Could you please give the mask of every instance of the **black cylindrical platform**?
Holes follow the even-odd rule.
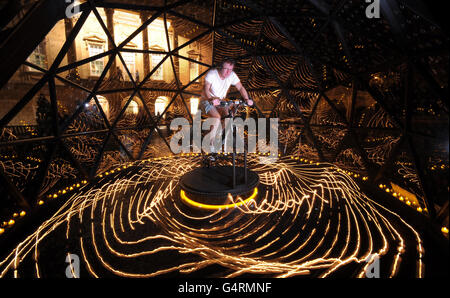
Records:
[[[203,167],[197,168],[192,171],[187,173],[181,178],[180,183],[181,188],[189,198],[193,199],[200,204],[217,205],[229,204],[228,195],[229,194],[235,198],[239,195],[243,200],[255,193],[255,189],[259,183],[259,176],[254,172],[247,169],[247,183],[245,183],[245,171],[243,167],[235,167],[236,183],[234,188],[233,185],[233,166],[218,166],[216,167]]]

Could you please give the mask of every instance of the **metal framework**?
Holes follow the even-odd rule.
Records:
[[[356,25],[346,15],[351,9],[360,10],[360,6],[348,0],[339,1],[333,6],[322,0],[289,1],[276,5],[276,1],[230,0],[216,0],[208,1],[212,11],[210,23],[206,23],[191,13],[180,12],[179,7],[189,10],[189,5],[200,5],[197,0],[163,1],[160,6],[113,1],[89,0],[79,6],[81,14],[56,58],[47,71],[29,62],[20,62],[43,73],[42,77],[0,121],[0,132],[23,109],[44,86],[48,85],[53,116],[52,135],[1,142],[0,147],[22,144],[44,142],[48,149],[37,174],[24,193],[19,192],[4,171],[0,171],[0,177],[8,187],[10,194],[23,206],[30,208],[39,199],[35,195],[43,182],[56,151],[63,151],[71,163],[85,179],[93,179],[109,141],[115,141],[131,161],[134,157],[118,137],[119,131],[148,128],[148,134],[141,146],[137,159],[142,159],[155,131],[168,147],[170,146],[158,127],[171,105],[179,98],[190,118],[189,110],[184,94],[194,94],[187,89],[197,80],[202,78],[206,71],[183,87],[177,72],[176,59],[182,59],[210,68],[222,57],[231,54],[222,45],[227,44],[241,51],[237,58],[239,66],[245,67],[247,76],[258,79],[263,78],[271,82],[272,86],[246,82],[249,91],[255,99],[258,114],[263,116],[257,94],[280,90],[279,94],[273,97],[274,104],[266,116],[271,117],[280,110],[283,99],[293,106],[298,119],[294,125],[303,129],[293,143],[298,142],[303,132],[321,161],[334,162],[344,150],[350,149],[361,158],[367,176],[375,183],[384,179],[406,145],[431,218],[435,217],[434,201],[424,161],[427,155],[417,151],[413,138],[433,139],[437,137],[416,130],[411,124],[414,111],[417,106],[415,87],[420,79],[426,84],[448,119],[448,86],[441,86],[427,61],[430,57],[443,56],[448,58],[448,36],[440,32],[437,24],[432,22],[429,13],[418,11],[420,5],[413,5],[414,9],[407,7],[400,1],[381,1],[383,18],[389,26],[386,38],[392,38],[395,44],[382,62],[366,65],[360,59],[354,45],[365,40],[367,31]],[[61,66],[61,63],[91,12],[96,16],[112,47],[103,53]],[[98,11],[100,7],[104,8],[146,11],[152,14],[137,30],[117,45]],[[425,23],[435,29],[437,38],[443,38],[442,47],[435,49],[411,49],[406,26],[410,20],[403,16],[403,11],[425,16]],[[88,173],[62,140],[71,138],[95,134],[106,134],[96,158],[94,167]],[[386,98],[384,93],[370,83],[374,74],[392,70],[406,64],[406,75],[402,86],[401,107],[395,107]],[[137,50],[123,48],[157,18],[163,18],[168,51]],[[400,139],[380,166],[371,161],[359,136],[363,133],[376,133],[380,131],[399,135]],[[89,93],[82,103],[62,124],[57,122],[58,102],[55,80],[59,80],[71,87]],[[369,94],[392,123],[391,127],[358,126],[356,113],[361,92]],[[135,81],[122,56],[123,52],[166,55],[139,83]],[[99,78],[91,89],[61,76],[62,73],[99,59],[108,58],[107,62]],[[97,104],[106,128],[85,132],[67,133],[68,126],[84,111],[84,105],[92,100]],[[203,31],[183,45],[170,46],[169,35],[166,21],[169,16],[202,27]],[[211,65],[180,55],[179,50],[209,35],[212,35],[212,54],[213,60]],[[129,96],[114,122],[109,122],[96,96],[129,91]],[[117,57],[121,61],[131,82],[131,87],[104,90],[100,88]],[[117,127],[128,105],[137,96],[150,123],[136,127]],[[173,95],[164,111],[157,119],[153,119],[148,104],[144,99],[142,91],[169,92]],[[154,73],[166,60],[170,62],[174,77],[174,88],[149,87],[145,85]],[[316,129],[337,129],[346,131],[330,157],[323,153],[326,149]],[[337,104],[336,99],[328,97],[328,92],[338,85],[348,86],[351,90],[349,118]],[[313,123],[312,119],[319,114],[319,105],[326,105],[338,118],[339,122],[328,124]],[[297,17],[289,15],[294,23],[303,24],[308,21],[312,25],[298,31],[283,15],[294,1],[300,8]],[[303,99],[292,92],[301,92],[318,95],[312,105],[311,112],[308,116],[302,107]],[[294,66],[285,69],[288,73],[281,78],[277,62],[285,58],[295,60]],[[338,61],[320,54],[332,46],[336,46],[336,55],[344,58]],[[252,22],[256,22],[259,31],[246,34],[240,26],[253,26]],[[299,84],[298,73],[310,75],[311,84]],[[0,80],[2,87],[13,73],[13,71],[3,73]],[[373,33],[372,40],[382,52],[383,47],[378,45],[383,38]],[[324,68],[326,73],[339,73],[341,78],[328,79],[323,76]],[[51,28],[48,23],[39,36],[44,36]],[[405,109],[405,116],[399,117],[398,109]],[[28,57],[32,48],[27,53],[24,49],[20,57]],[[229,13],[238,12],[245,7],[245,15]],[[375,30],[380,23],[373,21]],[[328,44],[322,44],[325,40],[333,40]],[[58,19],[52,18],[53,26]],[[266,9],[272,5],[274,9]]]

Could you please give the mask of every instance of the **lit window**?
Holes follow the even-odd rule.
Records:
[[[139,107],[137,103],[133,100],[132,100],[127,107],[125,113],[128,115],[137,115],[139,111]]]
[[[195,115],[197,113],[199,101],[199,98],[192,97],[191,99],[190,97],[190,104],[191,114]]]
[[[157,66],[161,61],[163,59],[163,55],[161,54],[152,54],[151,57],[151,67],[153,68]],[[162,65],[152,74],[151,78],[154,80],[163,80],[163,69]]]
[[[94,61],[90,62],[90,75],[93,76],[99,76],[102,74],[104,67],[104,63],[103,58],[101,58]],[[96,55],[100,54],[104,52],[104,48],[103,44],[93,43],[88,43],[89,56],[92,57]]]
[[[157,98],[155,102],[155,115],[157,116],[163,114],[164,111],[167,105],[168,101],[167,97],[161,96]]]
[[[127,52],[122,52],[121,54],[128,69],[133,77],[136,79],[136,57],[135,53]],[[129,81],[129,79],[128,75],[124,76],[127,77]],[[127,71],[123,72],[126,73],[126,72]]]
[[[46,44],[42,43],[37,46],[37,47],[28,58],[28,61],[35,65],[45,69],[47,68],[46,59],[45,45]],[[29,67],[29,70],[32,71],[37,71],[37,70],[31,67]]]

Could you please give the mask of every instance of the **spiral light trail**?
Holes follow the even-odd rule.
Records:
[[[57,212],[9,253],[0,263],[0,276],[27,277],[65,276],[65,256],[76,253],[81,259],[81,277],[171,277],[175,276],[212,277],[292,277],[299,276],[322,277],[344,276],[363,277],[371,264],[379,258],[382,276],[395,277],[401,271],[413,277],[424,277],[424,250],[419,233],[397,214],[389,210],[362,193],[355,181],[333,164],[301,164],[295,156],[282,157],[274,164],[262,164],[257,154],[249,156],[248,167],[260,176],[257,196],[244,202],[242,198],[230,198],[236,207],[215,210],[192,208],[181,201],[179,182],[180,176],[201,165],[201,156],[194,154],[155,158],[124,165],[117,171],[104,175],[94,185],[87,184],[69,198]],[[55,270],[50,264],[60,263],[61,270]],[[417,264],[411,271],[411,264]],[[65,243],[59,247],[55,243]]]

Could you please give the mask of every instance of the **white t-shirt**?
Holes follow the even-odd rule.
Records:
[[[217,69],[212,69],[207,72],[207,73],[205,77],[205,81],[211,84],[211,87],[210,91],[213,96],[221,98],[221,99],[225,98],[227,93],[230,86],[231,85],[235,86],[236,84],[240,82],[240,80],[234,71],[232,71],[230,75],[227,78],[223,79],[220,78],[219,74]]]

